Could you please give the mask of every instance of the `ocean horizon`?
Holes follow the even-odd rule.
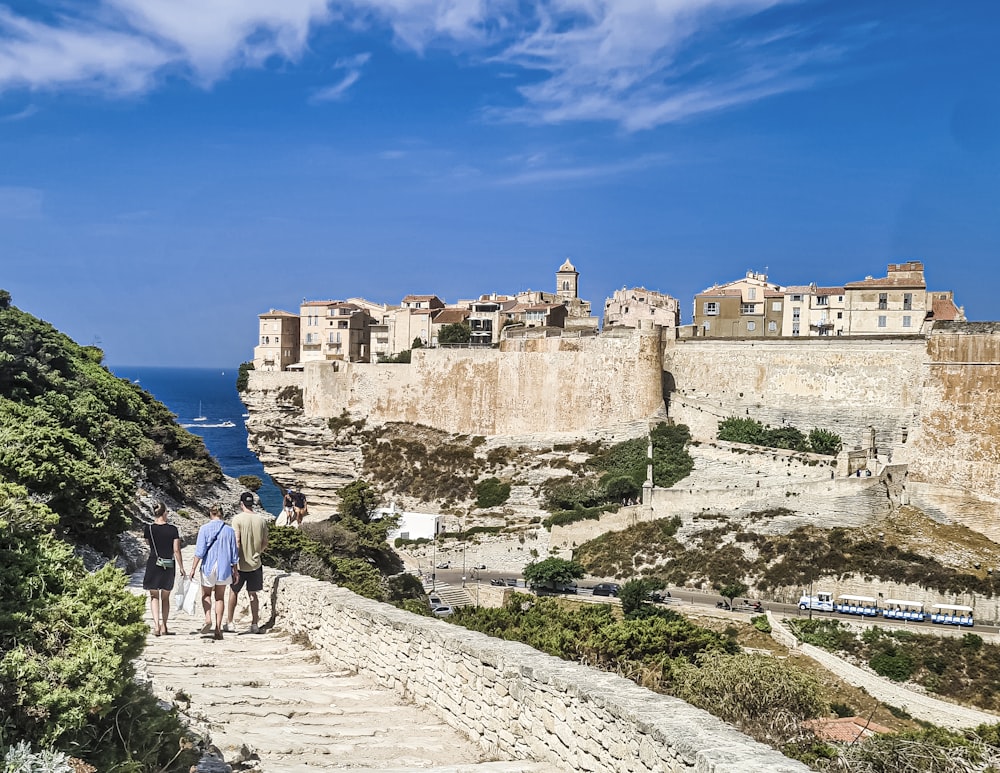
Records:
[[[202,438],[208,451],[219,463],[225,474],[230,476],[257,475],[264,483],[258,492],[264,509],[275,516],[281,513],[281,492],[266,473],[258,458],[248,448],[245,421],[246,410],[236,389],[238,365],[217,367],[107,366],[112,373],[143,388],[172,412],[181,426]]]

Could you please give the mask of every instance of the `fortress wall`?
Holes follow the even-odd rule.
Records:
[[[516,759],[532,759],[550,764],[554,770],[639,773],[643,771],[724,773],[751,770],[761,773],[806,773],[807,767],[753,740],[705,712],[675,698],[654,693],[621,677],[549,656],[520,643],[503,641],[433,618],[423,617],[355,595],[347,590],[307,577],[265,569],[265,580],[273,592],[264,594],[263,605],[271,604],[284,630],[307,635],[322,660],[332,668],[355,671],[402,695],[481,744],[486,751],[497,750]]]
[[[928,359],[923,387],[920,425],[912,443],[913,448],[907,459],[912,479],[949,486],[962,486],[995,499],[1000,497],[1000,323],[938,323],[928,341]]]
[[[414,349],[411,364],[307,363],[303,377],[305,415],[311,417],[332,417],[346,409],[353,416],[366,416],[374,421],[419,423],[450,432],[484,435],[513,435],[529,433],[570,432],[609,427],[647,418],[663,409],[662,372],[658,335],[650,334],[626,338],[532,339],[505,342],[504,349]]]
[[[926,357],[926,341],[922,338],[873,339],[869,338],[808,338],[729,341],[689,339],[665,342],[664,367],[672,379],[675,390],[669,397],[668,413],[674,420],[688,425],[697,439],[714,439],[718,420],[732,416],[753,418],[776,427],[788,423],[807,433],[817,426],[840,434],[847,446],[868,446],[867,426],[874,426],[880,451],[900,445],[903,428],[912,429],[920,407],[922,363]]]

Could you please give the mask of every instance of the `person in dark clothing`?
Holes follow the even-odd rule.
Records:
[[[185,576],[180,548],[180,537],[177,527],[167,522],[167,511],[163,502],[158,502],[153,506],[154,522],[144,526],[143,533],[150,547],[150,552],[143,580],[143,588],[149,592],[154,636],[171,635],[167,626],[170,608],[170,595],[174,586],[177,568]]]
[[[295,525],[300,528],[303,520],[304,516],[308,514],[308,510],[305,495],[299,490],[292,491],[292,497]]]

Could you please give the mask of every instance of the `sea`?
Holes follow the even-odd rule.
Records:
[[[247,447],[246,410],[235,387],[239,367],[206,368],[114,366],[109,369],[118,377],[129,380],[144,389],[175,414],[180,425],[202,438],[208,451],[219,463],[225,474],[234,477],[253,475],[259,476],[264,483],[258,492],[264,509],[275,516],[281,513],[281,492],[265,472],[260,461]]]

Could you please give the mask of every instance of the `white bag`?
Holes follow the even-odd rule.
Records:
[[[288,511],[283,509],[279,515],[276,519],[275,524],[277,526],[288,526]]]
[[[183,608],[184,601],[190,580],[186,577],[178,573],[174,591],[173,600],[174,606],[177,610]]]
[[[193,578],[189,582],[181,607],[186,614],[193,616],[195,613],[197,601],[201,594],[201,587],[200,582]]]

